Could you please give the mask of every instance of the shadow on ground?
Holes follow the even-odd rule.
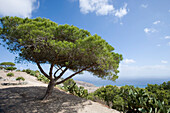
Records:
[[[79,109],[83,109],[84,105],[85,106],[84,102],[88,100],[86,100],[72,95],[67,94],[64,92],[60,91],[57,89],[55,89],[52,96],[46,101],[41,101],[40,98],[43,97],[44,94],[46,90],[46,87],[14,87],[12,88],[0,89],[0,113],[32,113],[36,112],[41,113],[47,113],[45,112],[52,113],[56,113],[60,112],[65,113],[77,113],[78,108]],[[92,103],[85,103],[89,105]]]

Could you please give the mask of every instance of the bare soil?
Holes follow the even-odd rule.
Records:
[[[8,80],[8,77],[6,77],[7,72],[1,71],[0,72],[0,77],[2,77],[2,79],[0,79],[0,83],[4,82],[16,82],[14,77],[23,76],[26,80],[24,81],[28,83],[25,85],[5,86],[0,85],[0,113],[120,113],[117,111],[109,108],[101,104],[72,95],[60,90],[56,88],[54,90],[52,95],[48,100],[44,101],[40,100],[43,96],[46,90],[46,88],[47,84],[45,84],[36,80],[36,77],[31,76],[23,72],[12,72],[16,75]],[[3,80],[7,79],[6,80],[6,81]]]

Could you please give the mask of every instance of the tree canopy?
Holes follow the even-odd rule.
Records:
[[[10,67],[15,66],[15,63],[9,62],[4,62],[0,63],[0,65],[7,67]]]
[[[2,43],[11,52],[15,53],[19,53],[19,57],[17,58],[20,62],[25,60],[34,63],[36,63],[41,72],[50,80],[54,79],[56,81],[68,70],[74,71],[75,73],[69,76],[65,79],[61,81],[56,82],[55,84],[59,84],[72,77],[80,73],[85,70],[100,78],[114,80],[118,78],[117,73],[118,75],[118,70],[119,64],[122,59],[122,55],[114,52],[114,48],[106,42],[106,41],[96,34],[92,36],[87,30],[81,29],[75,26],[71,25],[60,25],[48,19],[37,17],[39,18],[31,19],[25,18],[25,19],[17,17],[7,17],[9,16],[0,18],[1,23],[3,27],[0,27],[0,38],[6,43]],[[50,69],[49,74],[45,73],[42,68],[40,64],[45,63],[51,65]],[[58,68],[53,74],[53,67]]]

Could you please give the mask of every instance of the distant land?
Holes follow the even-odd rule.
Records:
[[[75,79],[75,80],[87,82],[93,84],[98,87],[103,86],[110,85],[123,86],[128,85],[132,85],[136,87],[143,88],[144,88],[148,85],[146,84],[162,84],[164,82],[170,81],[170,78],[166,79],[151,78],[147,79],[149,78],[145,79],[117,79],[114,83],[114,81],[107,80],[97,79],[99,80],[89,79],[90,80],[84,79]]]

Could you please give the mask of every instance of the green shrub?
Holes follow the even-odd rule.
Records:
[[[21,77],[17,77],[16,80],[19,81],[19,84],[21,80],[24,81],[25,81],[25,78]]]
[[[87,98],[88,94],[88,92],[85,88],[84,90],[84,87],[80,86],[80,87],[77,86],[75,81],[72,79],[70,79],[66,81],[62,84],[64,85],[62,89],[68,92],[73,94],[74,95],[84,98]]]
[[[6,67],[5,70],[9,70],[12,71],[18,69],[15,67]]]
[[[121,95],[125,101],[126,101],[127,105],[125,105],[125,110],[127,110],[129,112],[141,112],[150,113],[148,112],[153,113],[151,112],[156,113],[168,113],[170,109],[169,110],[165,107],[164,102],[162,102],[159,100],[158,100],[150,95],[149,94],[147,91],[148,90],[138,88],[130,87],[128,88],[126,88],[122,89],[122,95]]]
[[[50,80],[43,75],[41,74],[40,73],[37,77],[38,80],[44,82],[45,83],[49,83]]]
[[[22,72],[26,72],[25,68],[24,70],[23,68]]]
[[[26,73],[31,75],[37,77],[38,80],[44,82],[45,83],[49,83],[50,80],[43,75],[41,74],[40,73],[38,70],[34,71],[29,69],[23,69],[22,72],[26,72]]]
[[[106,106],[107,105],[110,107],[114,106],[113,105],[113,101],[118,94],[119,96],[119,92],[120,92],[118,87],[116,86],[108,85],[104,87],[102,87],[100,88],[95,91],[94,94],[95,97],[100,99],[106,102]]]
[[[36,76],[36,72],[31,70],[29,74],[33,76]]]
[[[14,73],[8,73],[7,76],[9,77],[13,77],[14,75]]]
[[[147,84],[149,85],[145,88],[150,92],[148,93],[157,99],[161,101],[165,101],[164,102],[167,108],[169,107],[170,109],[170,81],[166,82],[168,83],[165,82],[159,85],[155,84]]]
[[[30,74],[32,70],[28,69],[27,69],[24,71],[28,74]]]
[[[93,93],[89,94],[87,98],[91,100],[101,102],[97,100],[99,99],[107,105],[114,109],[118,109],[116,110],[132,113],[169,113],[170,111],[169,107],[166,106],[165,102],[162,101],[155,97],[151,95],[147,89],[137,88],[136,88],[133,86],[123,86],[120,88],[119,88],[115,86],[107,85],[109,86],[102,87],[98,89]],[[164,93],[168,95],[170,93],[165,92]],[[155,89],[150,89],[153,90]]]

